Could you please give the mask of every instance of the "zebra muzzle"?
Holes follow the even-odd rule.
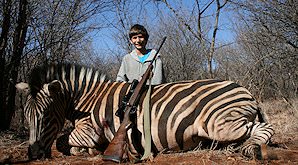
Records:
[[[37,143],[32,144],[34,145],[29,145],[28,150],[28,156],[29,160],[34,160],[39,159],[50,158],[51,156],[51,152],[50,148],[49,150],[46,150]]]

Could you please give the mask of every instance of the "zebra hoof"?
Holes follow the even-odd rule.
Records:
[[[88,151],[89,155],[93,156],[100,155],[101,155],[101,152],[99,150],[92,148],[88,148]]]
[[[71,155],[70,150],[72,148],[68,143],[68,134],[64,134],[66,135],[63,135],[58,138],[57,137],[56,144],[56,148],[57,150],[65,155],[66,155],[70,156]]]
[[[249,159],[256,159],[261,160],[262,158],[261,149],[260,145],[256,144],[248,144],[250,145],[246,145],[241,148],[241,152],[243,156]]]
[[[261,154],[262,160],[268,160],[268,154],[267,145],[265,144],[261,144]]]
[[[89,154],[87,149],[82,147],[72,147],[70,150],[70,154],[74,156],[78,156],[82,155]]]

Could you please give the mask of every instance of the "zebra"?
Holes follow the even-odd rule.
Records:
[[[246,157],[253,157],[261,144],[268,143],[274,133],[272,125],[268,123],[265,113],[261,109],[257,101],[247,89],[231,81],[209,79],[203,80],[193,80],[167,83],[154,86],[151,95],[151,106],[150,113],[151,121],[152,153],[155,154],[165,150],[180,151],[186,151],[194,149],[202,142],[210,140],[223,144],[231,144],[236,143],[240,145],[239,150]],[[67,142],[69,146],[91,148],[103,151],[112,139],[120,125],[120,120],[115,114],[122,99],[129,90],[130,84],[125,82],[112,82],[106,80],[101,72],[93,68],[69,63],[65,64],[53,64],[36,67],[29,76],[29,83],[20,83],[15,86],[19,89],[27,91],[28,95],[24,108],[25,116],[29,124],[30,132],[28,152],[29,159],[37,159],[51,157],[51,147],[57,137],[58,132],[62,129],[66,119],[74,122],[75,127],[68,137]],[[137,109],[136,129],[128,129],[128,148],[131,154],[138,156],[144,153],[145,140],[144,135],[142,102],[145,94],[142,94]]]

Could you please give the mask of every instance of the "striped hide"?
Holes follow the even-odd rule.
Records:
[[[247,89],[231,81],[226,81],[207,79],[168,83],[154,86],[151,96],[151,118],[152,152],[157,153],[164,150],[187,151],[195,148],[203,141],[215,141],[221,144],[228,144],[237,143],[241,144],[240,151],[246,156],[253,156],[261,144],[267,143],[274,133],[272,126],[268,123],[257,102]],[[17,87],[21,89],[29,89],[27,101],[25,107],[25,115],[28,121],[30,128],[29,150],[28,154],[31,159],[37,159],[50,156],[50,149],[66,119],[74,122],[75,128],[67,139],[69,146],[93,148],[103,150],[112,139],[120,124],[120,120],[115,114],[122,99],[129,89],[130,84],[122,82],[106,82],[100,72],[88,67],[69,64],[54,64],[35,68],[30,75],[29,83],[20,83]],[[128,131],[129,152],[137,156],[143,155],[145,142],[144,137],[142,102],[145,96],[145,92],[141,97],[138,107],[135,128]]]

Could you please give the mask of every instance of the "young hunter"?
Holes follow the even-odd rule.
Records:
[[[135,48],[132,52],[124,56],[118,73],[117,76],[116,81],[122,82],[123,81],[127,82],[131,82],[135,79],[140,80],[142,75],[143,75],[155,54],[157,50],[151,49],[146,49],[146,45],[149,37],[149,35],[147,31],[144,26],[138,24],[134,24],[131,28],[129,32],[129,38],[131,43]],[[151,82],[152,85],[157,85],[163,83],[163,71],[162,62],[160,58],[160,54],[158,54],[156,59],[153,64],[153,76]]]

